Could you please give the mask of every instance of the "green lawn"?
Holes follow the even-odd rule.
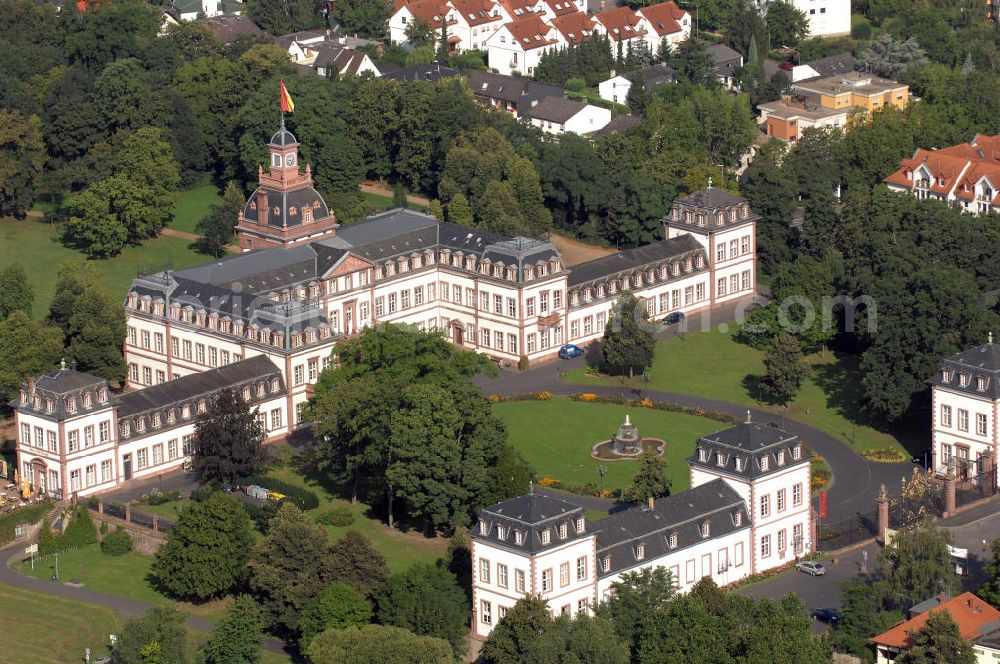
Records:
[[[37,319],[46,315],[54,293],[57,267],[67,260],[84,257],[81,253],[63,246],[59,240],[59,226],[34,219],[18,220],[4,217],[0,221],[0,267],[15,262],[20,263],[30,275],[35,295],[34,315]],[[139,270],[160,269],[171,263],[176,269],[206,262],[210,258],[191,249],[189,240],[162,236],[145,242],[141,247],[128,246],[120,255],[108,260],[94,261],[94,265],[104,277],[106,287],[117,296],[124,298],[131,281]]]
[[[730,332],[695,332],[658,342],[648,389],[687,393],[765,409],[780,414],[781,407],[759,403],[758,398],[759,377],[764,373],[762,352],[736,342]],[[826,353],[824,358],[819,354],[808,357],[812,372],[788,408],[787,416],[820,429],[854,447],[860,452],[880,448],[894,448],[902,459],[910,457],[907,448],[915,449],[921,444],[919,437],[908,432],[888,433],[871,426],[861,412],[860,377],[856,356]],[[583,367],[570,371],[564,380],[570,383],[583,384],[621,385],[619,380],[593,374]],[[636,387],[641,387],[641,382],[635,379]]]
[[[594,444],[611,438],[628,413],[638,428],[639,436],[661,438],[667,442],[667,450],[664,456],[672,482],[672,492],[677,493],[690,487],[687,459],[694,451],[696,438],[727,427],[724,423],[691,415],[633,407],[573,401],[567,398],[555,397],[545,401],[526,401],[499,403],[494,406],[495,413],[507,423],[510,441],[532,466],[539,477],[549,477],[575,486],[599,485],[598,468],[603,465],[606,469],[603,485],[606,490],[627,486],[638,467],[634,460],[600,461],[591,458],[591,449]]]
[[[394,206],[392,197],[375,194],[367,192],[360,192],[367,204],[371,207],[373,211],[381,211],[393,208]],[[421,211],[425,210],[425,206],[410,202],[405,206],[410,210]]]
[[[180,192],[173,210],[174,219],[170,225],[173,229],[195,233],[197,223],[207,216],[212,205],[220,203],[222,199],[222,193],[213,182],[207,179],[203,183],[187,190]]]
[[[3,626],[4,643],[0,651],[0,662],[30,662],[34,664],[63,664],[82,662],[85,648],[91,648],[92,659],[107,653],[108,635],[119,633],[122,623],[117,611],[7,586],[0,584],[0,622]],[[283,660],[275,660],[274,664]]]
[[[364,534],[385,557],[392,572],[397,573],[406,569],[418,562],[433,562],[443,557],[447,548],[447,540],[440,537],[428,538],[416,532],[403,532],[390,528],[379,518],[370,514],[370,508],[362,503],[352,506],[349,500],[342,499],[336,489],[316,480],[307,480],[291,469],[281,469],[270,473],[275,477],[286,482],[308,487],[319,496],[321,506],[306,513],[314,519],[335,506],[348,507],[353,512],[355,519],[352,525],[344,527],[324,526],[333,539],[339,538],[348,530],[354,530]]]
[[[216,620],[221,618],[228,603],[226,599],[198,605],[174,601],[161,594],[154,588],[149,575],[153,558],[133,552],[120,556],[103,555],[97,543],[58,555],[60,583],[78,579],[91,590],[124,597],[153,605],[174,604],[188,613]],[[54,557],[40,561],[36,560],[33,571],[27,559],[14,566],[18,572],[54,583],[51,579],[56,564]]]

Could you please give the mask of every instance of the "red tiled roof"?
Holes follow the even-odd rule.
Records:
[[[535,13],[535,6],[538,0],[500,0],[500,2],[512,19],[516,21],[525,16]]]
[[[990,203],[1000,206],[1000,136],[977,135],[971,143],[952,146],[937,150],[917,149],[912,158],[900,160],[900,169],[885,178],[884,182],[901,187],[914,188],[913,173],[923,166],[931,173],[929,191],[941,195],[946,195],[953,191],[957,198],[972,201],[975,197],[974,187],[984,176],[990,182],[994,195]]]
[[[447,15],[451,8],[446,0],[415,0],[417,1],[405,3],[405,6],[414,17],[420,18],[428,22],[433,28],[438,29],[442,27],[444,19]],[[457,21],[450,21],[449,24],[455,24]]]
[[[569,15],[577,12],[577,9],[571,0],[546,0],[549,9],[556,17]]]
[[[680,22],[686,13],[674,2],[669,0],[666,2],[641,8],[636,13],[646,19],[650,28],[659,36],[665,36],[683,31]]]
[[[596,20],[604,26],[610,38],[615,41],[619,41],[623,39],[629,39],[647,34],[645,29],[638,30],[637,26],[641,19],[628,7],[618,7],[596,15]]]
[[[451,0],[451,4],[466,23],[472,26],[476,26],[495,21],[501,20],[499,16],[493,16],[491,12],[493,8],[493,3],[486,0]]]
[[[887,631],[872,638],[872,642],[905,650],[912,646],[911,632],[920,631],[932,613],[947,610],[958,626],[963,639],[971,641],[981,636],[980,627],[1000,618],[1000,612],[970,592],[965,592],[953,599],[898,625]]]
[[[551,24],[563,37],[570,44],[578,44],[592,35],[595,25],[594,20],[582,12],[574,12],[574,13],[552,19]]]
[[[523,51],[555,44],[556,40],[547,37],[550,27],[543,22],[538,15],[530,15],[518,20],[504,25]]]

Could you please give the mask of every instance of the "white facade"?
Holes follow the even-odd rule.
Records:
[[[503,75],[513,75],[522,74],[529,77],[533,75],[544,52],[558,47],[557,32],[539,19],[524,19],[518,22],[502,25],[483,42],[488,54],[487,60],[489,68]],[[525,27],[520,24],[530,24],[532,29],[522,33],[519,27]]]
[[[629,79],[622,75],[617,75],[599,83],[598,87],[599,95],[602,99],[625,105],[632,83]]]
[[[529,116],[532,125],[539,128],[545,133],[556,135],[568,132],[584,135],[592,133],[601,129],[611,122],[612,110],[589,104],[581,105],[579,111],[563,122],[557,122],[530,116],[530,110],[525,114]]]
[[[792,4],[807,16],[809,24],[809,37],[828,37],[849,35],[851,31],[851,5],[849,0],[792,0]],[[758,3],[765,11],[770,2],[758,0]]]

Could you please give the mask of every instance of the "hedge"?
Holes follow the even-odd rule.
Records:
[[[277,506],[273,501],[261,502],[242,499],[238,501],[242,506],[259,531],[266,534],[268,530],[269,521],[277,513]]]
[[[118,556],[123,555],[132,549],[132,540],[128,533],[123,529],[119,528],[106,536],[101,543],[101,551],[105,554],[113,556]]]
[[[41,520],[53,507],[52,501],[44,501],[34,505],[16,510],[12,512],[0,516],[0,544],[4,544],[11,541],[15,538],[15,532],[17,525],[34,524]]]
[[[287,483],[269,476],[252,476],[239,481],[238,485],[257,485],[278,493],[285,495],[285,500],[295,505],[304,511],[314,509],[319,506],[319,498],[314,492],[299,486]]]

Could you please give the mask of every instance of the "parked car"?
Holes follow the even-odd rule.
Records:
[[[831,608],[818,608],[812,614],[815,619],[835,627],[841,621],[841,615],[838,610]]]
[[[794,566],[799,571],[815,576],[823,575],[827,572],[825,568],[821,563],[815,561],[801,561]]]
[[[584,354],[584,350],[573,344],[565,344],[560,349],[558,355],[561,359],[571,359],[580,356]]]
[[[665,325],[671,325],[680,323],[685,320],[685,315],[681,312],[672,312],[665,317],[661,322]]]
[[[249,496],[261,500],[268,500],[268,491],[266,488],[256,485],[244,486],[244,492]]]

